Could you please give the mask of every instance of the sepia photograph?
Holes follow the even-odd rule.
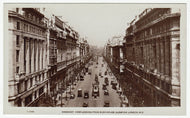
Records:
[[[18,3],[4,3],[4,36],[6,40],[4,44],[4,49],[6,53],[5,59],[4,92],[4,107],[5,113],[21,114],[27,112],[37,114],[41,110],[44,115],[43,108],[47,108],[48,114],[54,114],[56,107],[62,114],[71,113],[84,113],[113,114],[121,111],[121,114],[171,114],[185,114],[186,100],[186,85],[186,72],[185,65],[186,61],[185,57],[186,29],[186,4],[133,4],[121,3],[123,4],[95,3],[91,4],[85,3],[36,4]],[[158,108],[163,112],[157,112]],[[152,113],[146,112],[152,110]]]

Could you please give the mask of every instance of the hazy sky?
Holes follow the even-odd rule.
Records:
[[[137,15],[143,11],[147,6],[142,6],[144,5],[135,6],[132,4],[58,4],[55,6],[51,6],[46,7],[46,12],[51,13],[52,13],[57,16],[62,16],[63,20],[68,22],[68,26],[69,24],[74,30],[78,31],[81,37],[85,37],[86,36],[88,41],[90,45],[104,46],[108,39],[116,35],[125,35],[125,31],[127,27],[127,24],[132,21],[135,17]],[[139,6],[142,7],[140,9]]]

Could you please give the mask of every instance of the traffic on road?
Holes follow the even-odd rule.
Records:
[[[62,98],[58,102],[58,104],[63,104],[64,107],[129,107],[130,105],[126,96],[122,94],[122,90],[114,75],[112,73],[108,65],[104,60],[103,57],[98,57],[90,60],[90,62],[86,65],[85,70],[81,72],[81,76],[78,82],[77,80],[75,85],[71,85],[72,87],[70,94],[65,95],[65,93],[62,93]],[[67,97],[70,99],[65,99],[65,97]]]

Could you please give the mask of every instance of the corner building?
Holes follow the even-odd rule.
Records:
[[[126,60],[125,65],[125,73],[127,78],[134,83],[134,84],[140,91],[140,95],[145,101],[145,106],[180,106],[180,10],[171,8],[155,8],[151,9],[146,9],[137,17],[132,21],[126,31],[126,35],[124,39],[125,41],[124,46],[125,52],[124,56]]]
[[[9,36],[9,55],[11,56],[9,59],[9,78],[8,82],[9,86],[9,95],[8,99],[10,104],[14,106],[33,106],[37,105],[40,98],[46,95],[48,89],[47,68],[46,70],[47,60],[46,54],[47,46],[46,48],[47,39],[46,35],[47,27],[46,20],[43,14],[42,15],[43,10],[35,8],[15,8],[8,11],[9,28],[8,30]]]

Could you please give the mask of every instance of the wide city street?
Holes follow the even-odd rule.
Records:
[[[92,60],[87,64],[88,70],[84,75],[84,80],[79,80],[81,81],[76,82],[76,85],[70,85],[72,86],[67,89],[72,92],[66,94],[62,94],[62,102],[63,106],[68,107],[80,107],[84,106],[91,107],[103,107],[107,105],[107,107],[121,107],[122,99],[123,98],[121,94],[121,88],[117,87],[120,85],[118,84],[116,85],[116,89],[113,89],[111,83],[111,81],[117,82],[116,79],[111,72],[107,64],[103,59],[103,57],[99,57],[98,60],[99,61],[92,61]],[[98,77],[98,82],[99,96],[93,96],[93,90],[94,90],[93,86],[96,82],[95,78],[96,74]],[[108,84],[105,89],[103,89],[103,85],[105,84],[105,78],[108,78]],[[78,97],[78,90],[80,90],[81,88],[82,93],[82,97]],[[85,98],[84,92],[86,91],[88,94],[88,98]],[[58,104],[61,104],[61,100],[60,101],[59,99]],[[74,94],[74,96],[72,99],[71,94]],[[68,97],[67,100],[65,99],[66,95]],[[109,91],[107,93],[106,95],[105,91]],[[127,100],[126,96],[125,99]]]

